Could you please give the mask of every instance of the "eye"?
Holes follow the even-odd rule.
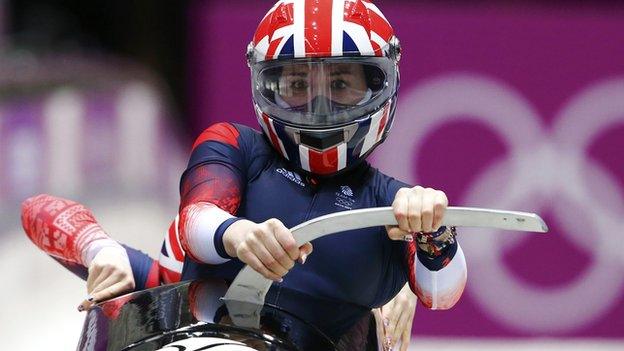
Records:
[[[338,79],[332,81],[331,86],[332,90],[340,90],[345,89],[349,86],[347,84],[344,80]]]
[[[302,79],[298,79],[300,80],[296,80],[291,83],[291,88],[294,90],[304,90],[308,88],[308,82]]]

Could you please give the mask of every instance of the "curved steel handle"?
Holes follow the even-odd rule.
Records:
[[[384,225],[398,225],[391,207],[381,207],[338,212],[322,216],[305,222],[293,227],[291,231],[298,246],[324,236],[344,231]],[[545,222],[538,215],[531,213],[462,207],[448,207],[444,216],[443,225],[452,226],[487,227],[508,230],[540,232],[548,232]],[[273,281],[264,277],[250,267],[246,265],[239,273],[229,288],[224,298],[225,301],[236,301],[260,305],[264,304],[265,297]]]

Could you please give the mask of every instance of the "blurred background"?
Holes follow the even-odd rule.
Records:
[[[400,180],[445,189],[452,204],[522,210],[541,213],[552,230],[548,235],[462,230],[460,239],[468,260],[469,278],[463,298],[455,308],[440,313],[417,308],[412,349],[463,350],[621,350],[624,343],[624,161],[624,4],[607,1],[380,1],[376,3],[392,23],[404,49],[398,110],[391,136],[371,157],[377,166]],[[178,181],[194,138],[213,121],[232,121],[256,127],[244,51],[258,23],[274,1],[239,0],[221,1],[154,1],[0,0],[0,264],[6,277],[0,293],[0,333],[4,347],[25,350],[74,350],[84,316],[75,310],[86,294],[84,284],[41,252],[22,234],[18,204],[29,195],[45,192],[77,200],[91,207],[104,228],[114,237],[155,256],[168,224],[177,211]]]

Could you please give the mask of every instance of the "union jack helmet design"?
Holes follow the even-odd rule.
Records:
[[[301,170],[318,175],[330,175],[348,169],[367,157],[377,145],[384,141],[391,127],[396,105],[396,96],[399,83],[398,63],[400,59],[400,46],[391,26],[378,8],[369,0],[281,0],[276,3],[261,21],[247,52],[247,59],[251,70],[254,105],[259,124],[277,152]]]

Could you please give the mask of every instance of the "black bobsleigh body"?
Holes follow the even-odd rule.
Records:
[[[226,350],[380,350],[376,330],[376,321],[369,309],[356,305],[314,298],[300,292],[274,286],[267,294],[264,305],[250,307],[259,322],[254,326],[237,324],[239,306],[224,303],[223,297],[227,289],[226,281],[213,279],[192,281],[163,286],[122,296],[97,305],[88,312],[77,350],[159,350],[174,351],[209,350],[213,351]],[[249,306],[242,306],[243,310],[250,311]]]

